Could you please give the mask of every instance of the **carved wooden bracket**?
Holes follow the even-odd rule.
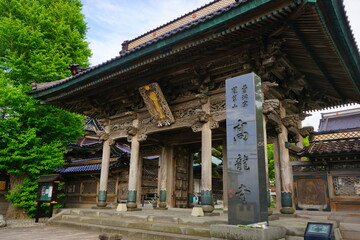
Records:
[[[139,129],[133,126],[127,126],[126,129],[126,133],[129,135],[133,136],[137,134],[139,130]]]
[[[282,117],[282,122],[284,126],[288,129],[288,131],[294,138],[295,142],[298,142],[299,140],[299,132],[298,123],[300,120],[298,115],[290,115],[283,118]]]
[[[265,94],[271,89],[269,88],[276,87],[278,86],[278,84],[274,82],[264,81],[266,82],[262,82],[262,92]]]
[[[266,115],[272,113],[278,115],[280,115],[280,101],[277,99],[267,99],[269,100],[265,100],[263,104],[263,113]]]
[[[269,100],[265,100],[263,104],[263,114],[265,115],[267,122],[267,123],[276,128],[275,129],[276,133],[278,133],[278,134],[282,132],[281,128],[282,120],[281,122],[280,111],[280,101],[277,99],[267,99]]]
[[[196,121],[191,127],[193,132],[201,132],[202,128],[202,126],[204,123],[205,122]],[[210,124],[210,129],[215,129],[219,127],[219,122],[215,120],[210,116],[209,120]]]
[[[209,98],[206,94],[197,94],[195,97],[199,99],[201,104],[203,105],[207,103]]]
[[[147,135],[145,134],[139,134],[138,137],[138,141],[141,142],[145,141],[147,139]]]
[[[109,139],[109,145],[114,145],[116,142],[114,139],[110,138]]]
[[[190,81],[196,86],[199,86],[199,92],[207,92],[214,88],[214,82],[212,78],[211,77],[210,70],[213,64],[211,63],[207,64],[209,65],[203,66],[198,66],[194,67],[193,72],[192,72],[195,78]]]
[[[200,123],[205,123],[209,121],[211,116],[209,113],[207,113],[201,109],[197,109],[196,108],[195,113]]]
[[[298,103],[298,101],[294,99],[285,99],[281,101],[282,105],[285,109],[290,108],[294,105]]]
[[[115,140],[114,139],[110,137],[110,134],[105,132],[106,131],[96,131],[96,133],[99,137],[99,140],[102,141],[107,141],[107,140],[109,141],[109,145],[113,145],[115,144]]]
[[[307,126],[305,127],[304,127],[300,129],[299,130],[300,135],[305,138],[305,137],[309,136],[314,132],[314,128],[311,126]]]
[[[283,118],[282,117],[282,122],[284,126],[288,128],[292,127],[296,127],[296,128],[298,127],[298,123],[299,119],[297,115],[289,115],[287,116]]]
[[[137,138],[138,141],[141,142],[145,141],[147,139],[147,135],[145,134],[139,134]],[[127,137],[127,141],[130,142],[131,142],[133,137],[135,136],[133,135],[128,135]]]
[[[202,124],[203,123],[197,122],[191,126],[193,132],[201,132]]]
[[[101,141],[105,141],[109,139],[110,135],[111,134],[104,132],[106,131],[96,131],[96,135],[99,136],[99,140]]]
[[[129,116],[131,120],[135,120],[137,117],[137,113],[132,111],[128,111],[130,112],[126,112],[125,115],[125,116]]]

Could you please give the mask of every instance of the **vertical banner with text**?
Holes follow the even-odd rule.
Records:
[[[268,206],[267,201],[267,194],[265,162],[265,153],[263,125],[261,79],[254,72],[226,80],[226,117],[227,139],[228,177],[228,224],[247,224],[263,222],[268,220],[267,210]]]

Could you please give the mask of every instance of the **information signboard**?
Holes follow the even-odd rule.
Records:
[[[228,224],[249,224],[253,223],[264,222],[268,220],[267,209],[267,193],[265,163],[265,151],[263,126],[261,80],[256,74],[251,73],[226,80],[226,117],[227,139],[228,177]]]
[[[52,201],[53,187],[53,183],[40,183],[39,185],[40,191],[40,195],[39,200],[42,201]]]

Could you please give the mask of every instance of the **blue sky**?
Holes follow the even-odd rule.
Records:
[[[118,55],[121,48],[121,44],[126,40],[130,40],[168,22],[205,4],[211,2],[210,0],[82,0],[83,4],[83,10],[88,26],[87,40],[90,44],[93,55],[90,60],[92,65],[97,65]],[[357,42],[360,43],[360,0],[344,0],[345,7]],[[320,117],[320,113],[313,113],[312,117],[305,119],[302,125],[312,125],[317,129]],[[332,112],[337,110],[330,110],[321,112]]]
[[[117,56],[121,48],[121,44],[126,40],[130,40],[144,33],[164,24],[209,2],[209,0],[100,0],[82,0],[83,4],[83,13],[88,23],[88,39],[93,56],[90,60],[92,65],[96,65]]]

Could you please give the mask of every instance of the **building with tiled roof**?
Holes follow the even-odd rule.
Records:
[[[360,108],[348,110],[322,114],[318,132],[314,133],[311,139],[310,145],[304,148],[300,155],[308,158],[308,161],[293,163],[294,175],[294,183],[297,194],[296,202],[298,209],[312,209],[338,211],[351,211],[360,207],[360,112]],[[312,193],[309,189],[313,189]]]
[[[102,178],[98,194],[98,207],[107,205],[107,168],[110,164],[111,147],[114,143],[125,144],[131,141],[130,168],[128,187],[128,208],[134,210],[139,205],[141,190],[140,178],[143,156],[159,155],[159,177],[157,190],[160,195],[160,208],[189,206],[192,201],[188,197],[193,193],[192,154],[201,148],[202,172],[201,191],[204,211],[208,214],[213,210],[212,204],[211,148],[232,141],[226,137],[227,120],[227,109],[226,98],[232,93],[226,87],[226,80],[253,74],[262,83],[256,85],[259,99],[263,96],[263,105],[259,104],[265,117],[255,126],[266,129],[266,141],[275,143],[277,154],[277,185],[284,213],[292,213],[294,195],[292,171],[287,143],[291,142],[302,148],[302,140],[311,130],[301,126],[301,121],[306,115],[306,111],[319,110],[360,101],[360,55],[345,12],[342,0],[216,0],[123,44],[118,56],[94,67],[82,70],[73,64],[73,76],[53,82],[41,84],[32,83],[32,90],[29,94],[40,102],[96,118],[105,123],[100,137],[103,142]],[[261,213],[266,213],[266,184],[263,178],[255,191],[261,193]],[[247,94],[241,95],[233,88],[234,108],[242,105],[247,106]],[[310,199],[310,205],[322,209],[329,207],[327,200]],[[239,171],[234,166],[237,158],[229,156],[229,171]],[[229,184],[239,184],[230,188],[235,189],[242,187],[238,181],[229,180]],[[233,194],[223,194],[225,198],[234,199]],[[261,175],[265,176],[265,167],[261,166]],[[258,144],[259,150],[266,144]],[[308,203],[300,205],[306,209]],[[224,193],[228,185],[224,184]],[[319,169],[326,169],[323,164]],[[250,177],[255,175],[245,173]]]

